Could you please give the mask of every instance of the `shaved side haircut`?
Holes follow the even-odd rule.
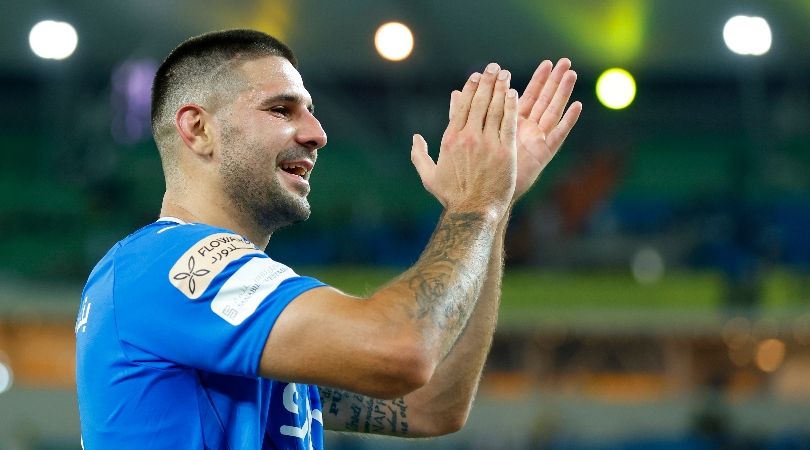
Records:
[[[172,51],[158,69],[153,82],[151,105],[151,121],[153,136],[158,147],[167,180],[175,169],[174,153],[171,148],[175,138],[174,125],[176,112],[182,105],[190,103],[213,109],[245,86],[245,80],[235,69],[244,62],[271,56],[284,57],[297,69],[297,61],[291,49],[274,37],[255,30],[236,29],[208,33],[188,39]]]

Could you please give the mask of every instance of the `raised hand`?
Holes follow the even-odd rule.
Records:
[[[582,104],[578,101],[571,104],[567,111],[564,111],[576,82],[577,74],[571,69],[571,61],[564,57],[558,61],[555,68],[550,60],[545,60],[538,66],[519,101],[518,109],[517,150],[517,176],[513,202],[519,198],[529,190],[543,170],[557,152],[577,121],[582,110]]]
[[[451,96],[450,120],[442,139],[439,156],[435,164],[427,152],[427,145],[421,135],[415,135],[411,155],[413,163],[422,180],[424,186],[447,208],[492,211],[500,215],[506,211],[514,195],[516,175],[516,140],[518,99],[516,90],[509,89],[510,72],[501,70],[497,64],[490,63],[483,74],[474,73],[461,91],[454,91]]]

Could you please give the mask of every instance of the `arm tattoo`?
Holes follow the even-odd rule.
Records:
[[[419,321],[427,320],[431,321],[434,329],[440,330],[441,347],[444,355],[448,351],[463,328],[472,311],[484,280],[494,234],[481,213],[446,213],[442,217],[427,247],[414,267],[403,276],[415,295],[416,305],[415,316]]]
[[[342,390],[326,387],[319,387],[323,413],[325,422],[329,424],[328,428],[337,431],[346,431],[366,433],[404,436],[408,436],[408,427],[407,406],[403,398],[392,400],[382,400]]]
[[[446,212],[442,216],[430,242],[416,264],[394,282],[409,288],[402,290],[414,300],[404,306],[415,321],[419,322],[423,334],[441,353],[442,360],[455,343],[476,305],[486,274],[496,230],[483,214],[474,212],[462,213]],[[330,387],[319,387],[325,428],[330,430],[406,436],[420,430],[409,430],[408,406],[403,398],[392,400],[382,400]]]

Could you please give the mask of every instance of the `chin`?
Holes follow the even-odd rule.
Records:
[[[300,198],[300,203],[297,208],[287,210],[287,216],[290,223],[296,223],[301,222],[306,220],[310,217],[311,213],[311,208],[305,196]]]
[[[308,219],[311,213],[311,208],[305,196],[290,200],[281,205],[277,203],[261,209],[262,211],[256,219],[257,223],[270,231],[276,230],[293,224],[302,222]]]
[[[304,214],[303,214],[296,219],[290,224],[300,223],[306,221],[310,216],[310,212],[309,210]]]

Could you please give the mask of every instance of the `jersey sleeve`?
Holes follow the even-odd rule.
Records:
[[[265,342],[276,320],[287,305],[303,292],[324,284],[315,279],[298,275],[290,268],[273,260],[244,238],[231,232],[197,224],[165,225],[128,244],[115,258],[114,305],[119,340],[125,353],[131,361],[164,369],[185,366],[212,372],[256,377]]]

